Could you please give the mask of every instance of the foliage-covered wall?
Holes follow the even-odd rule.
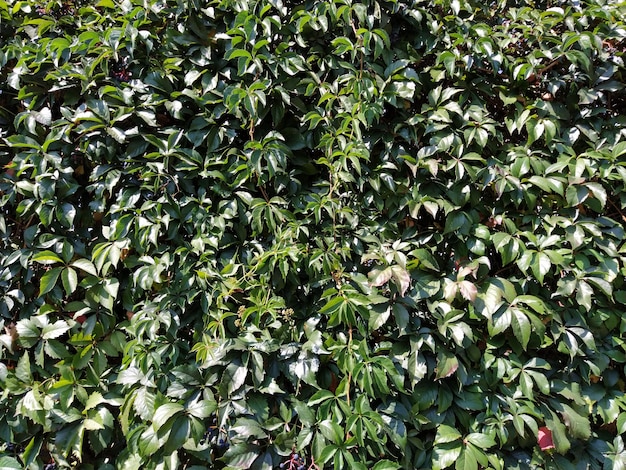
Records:
[[[626,260],[626,94],[625,90],[626,6],[613,1],[363,1],[0,0],[0,201],[0,357],[0,468],[69,467],[109,469],[237,468],[434,469],[624,469],[626,326],[624,316]]]

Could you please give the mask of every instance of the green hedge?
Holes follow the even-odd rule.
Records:
[[[0,468],[197,469],[205,468],[300,469],[626,469],[625,333],[626,215],[626,5],[611,1],[368,1],[0,0],[0,295]]]

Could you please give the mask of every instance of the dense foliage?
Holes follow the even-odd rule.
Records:
[[[0,5],[0,199],[0,384],[0,468],[199,469],[203,468],[366,469],[626,469],[625,331],[626,219],[626,6],[610,1],[411,1],[99,0],[1,0]]]

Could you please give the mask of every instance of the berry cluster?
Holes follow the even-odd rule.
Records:
[[[119,81],[120,82],[128,82],[132,76],[132,73],[126,69],[122,69],[118,70],[113,70],[112,73],[113,78]]]
[[[205,433],[203,437],[199,442],[200,445],[207,443],[213,447],[217,452],[222,453],[226,451],[229,447],[226,432],[220,429],[217,424],[217,419],[215,416],[212,420],[211,424]]]
[[[280,469],[287,470],[307,470],[306,463],[305,459],[301,457],[298,453],[292,452],[289,459],[279,465]]]
[[[12,443],[7,443],[5,448],[7,453],[11,453],[18,454],[24,451],[24,447],[18,444]]]
[[[132,72],[128,70],[128,57],[125,57],[122,59],[114,62],[111,66],[110,70],[112,78],[120,82],[128,82],[132,77]]]
[[[58,20],[64,17],[70,17],[76,15],[76,9],[77,5],[72,1],[67,1],[59,5],[55,8],[51,8],[40,5],[35,8],[36,15],[41,16],[48,15]]]
[[[43,470],[56,470],[57,468],[56,464],[53,462],[44,465]]]

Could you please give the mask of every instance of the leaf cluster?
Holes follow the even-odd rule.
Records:
[[[436,0],[403,1],[173,0],[0,0],[0,405],[0,468],[34,468],[47,466],[111,469],[235,468],[384,469],[624,468],[626,421],[625,263],[626,181],[626,8],[611,0],[533,2]],[[536,441],[540,426],[550,430],[555,449],[543,451]]]

